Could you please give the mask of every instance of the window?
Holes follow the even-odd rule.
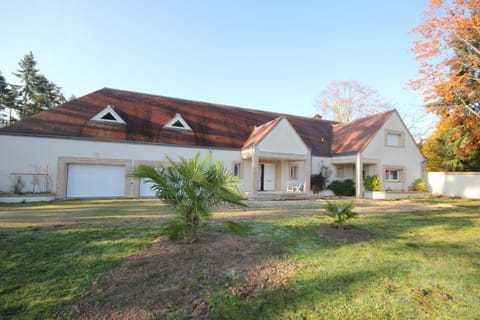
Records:
[[[402,170],[398,169],[386,169],[385,172],[385,181],[400,181],[401,173]]]
[[[233,165],[233,176],[240,178],[241,178],[242,175],[241,164],[240,162],[235,162]]]
[[[397,147],[403,147],[404,145],[404,136],[402,132],[392,131],[386,131],[385,136],[385,144],[386,146]]]
[[[117,124],[126,124],[126,123],[118,114],[115,110],[114,106],[109,105],[99,113],[92,118],[91,120],[93,121]]]
[[[290,165],[290,180],[296,180],[298,177],[298,166],[296,165]]]
[[[164,127],[165,128],[170,129],[183,130],[188,131],[192,131],[191,127],[187,124],[187,122],[183,119],[181,115],[177,113],[174,118],[169,121]]]
[[[340,166],[337,166],[336,168],[337,178],[344,178],[344,168]]]

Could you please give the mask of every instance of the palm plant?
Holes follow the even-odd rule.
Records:
[[[344,231],[344,223],[349,219],[356,217],[357,213],[353,212],[355,205],[353,201],[347,202],[333,202],[327,201],[324,207],[326,211],[326,215],[334,219],[334,223],[338,225],[339,230]]]
[[[211,214],[211,208],[220,204],[225,204],[235,206],[246,206],[242,203],[243,197],[236,185],[237,179],[218,161],[212,163],[210,157],[202,157],[198,154],[192,159],[186,159],[182,157],[177,162],[167,156],[168,166],[162,168],[146,165],[140,165],[134,169],[133,176],[139,178],[146,178],[146,182],[153,183],[152,189],[163,202],[176,208],[176,219],[166,224],[165,231],[172,240],[182,239],[186,242],[194,242],[197,238],[197,232],[201,221],[209,218]]]

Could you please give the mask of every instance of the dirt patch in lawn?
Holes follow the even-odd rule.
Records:
[[[337,225],[333,225],[327,224],[329,225],[323,225],[319,227],[318,232],[320,236],[330,241],[339,242],[363,242],[371,240],[376,238],[375,234],[372,233],[366,230],[353,227],[349,226],[345,226],[344,230],[340,230]]]
[[[213,232],[202,233],[198,242],[186,245],[173,243],[163,238],[156,239],[151,248],[133,255],[121,262],[119,266],[107,272],[93,285],[93,293],[85,297],[73,307],[75,313],[80,315],[76,319],[145,319],[169,317],[175,318],[182,317],[200,319],[208,319],[210,315],[209,295],[222,286],[233,296],[245,298],[290,284],[290,273],[299,266],[297,262],[292,262],[278,245],[263,239],[252,237],[244,237]]]

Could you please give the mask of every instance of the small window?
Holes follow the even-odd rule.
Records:
[[[296,165],[291,165],[290,168],[290,180],[294,180],[298,179],[298,166]]]
[[[393,169],[388,169],[386,170],[385,171],[385,181],[400,181],[401,174],[401,170],[399,169],[391,170]]]
[[[239,162],[235,162],[233,165],[233,176],[236,177],[241,178],[241,163]]]
[[[116,118],[110,113],[108,113],[101,117],[102,120],[105,120],[116,121]]]
[[[404,136],[403,132],[386,130],[385,135],[385,144],[386,146],[395,147],[403,147],[404,145]]]
[[[185,126],[178,120],[171,125],[173,127],[181,128],[185,128]]]
[[[336,168],[336,172],[337,178],[344,178],[344,168],[340,166],[337,166]]]
[[[387,137],[387,145],[390,146],[400,146],[400,135],[398,134],[388,134]]]
[[[174,118],[169,121],[164,127],[164,128],[171,129],[184,130],[188,131],[192,131],[191,127],[190,127],[180,114],[177,113]]]
[[[115,110],[114,106],[109,105],[99,113],[92,118],[90,119],[93,121],[109,123],[116,124],[126,124],[126,123],[119,115]]]

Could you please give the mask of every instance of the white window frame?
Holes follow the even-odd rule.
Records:
[[[243,177],[243,167],[240,161],[234,161],[232,164],[232,174],[234,177],[241,178]]]
[[[406,169],[405,167],[395,166],[385,166],[383,169],[383,177],[385,182],[404,182],[406,175]],[[396,178],[394,178],[394,173],[392,172],[396,172]]]
[[[400,131],[390,130],[385,130],[385,146],[390,147],[392,147],[403,148],[405,143],[405,136],[404,132]],[[398,139],[398,143],[391,143],[393,142],[392,140],[394,136],[397,141]]]
[[[177,113],[174,118],[169,121],[168,123],[163,126],[163,128],[177,130],[188,131],[192,131],[191,127],[188,124],[183,118],[180,114]],[[176,123],[178,122],[183,126],[175,126],[174,124]]]
[[[110,105],[106,105],[108,106],[105,108],[91,119],[91,121],[102,122],[106,123],[119,124],[126,124],[126,123],[118,114],[114,109],[114,106]],[[104,119],[104,117],[109,114],[115,119]]]
[[[339,178],[344,178],[344,167],[342,166],[336,166],[336,177]]]
[[[298,178],[298,165],[296,164],[290,164],[289,169],[289,179],[292,180],[297,180]]]
[[[385,181],[392,182],[398,182],[400,181],[401,171],[400,169],[386,169],[385,172]],[[397,175],[396,176],[396,177],[393,176]]]

